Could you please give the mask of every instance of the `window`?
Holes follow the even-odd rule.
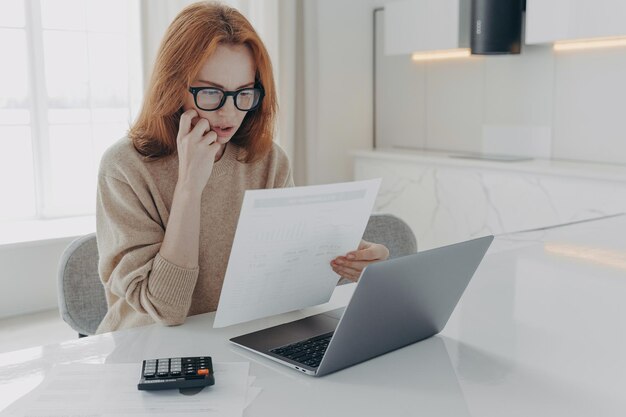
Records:
[[[2,197],[0,220],[38,219],[93,214],[95,207],[96,175],[101,156],[106,148],[124,135],[139,109],[142,91],[139,10],[138,0],[13,0],[0,2],[0,54],[3,58],[0,74],[0,190]]]

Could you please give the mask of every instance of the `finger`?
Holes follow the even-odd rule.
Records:
[[[340,265],[336,263],[332,263],[331,266],[332,269],[336,272],[340,274],[343,273],[354,273],[357,271],[352,269],[346,268],[342,265]]]
[[[228,142],[229,140],[229,138],[227,137],[218,137],[217,142],[223,145],[224,144]]]
[[[378,260],[362,261],[350,261],[346,259],[341,259],[337,261],[338,266],[343,266],[351,268],[358,270],[362,270],[367,266],[373,262],[377,261]]]
[[[358,281],[358,277],[356,278],[342,275],[341,273],[338,273],[341,279],[346,279],[350,282],[356,282]]]
[[[379,254],[376,248],[371,246],[364,249],[353,251],[346,254],[346,258],[351,261],[371,261],[380,259]]]
[[[179,125],[179,138],[185,135],[190,132],[191,127],[192,119],[198,116],[197,110],[191,109],[186,111],[181,115]]]
[[[210,150],[209,155],[214,159],[217,154],[220,150],[221,147],[220,147],[219,143],[215,142],[214,142],[208,145],[209,152]]]
[[[369,247],[373,244],[370,242],[366,241],[362,239],[359,244],[358,249],[359,250],[361,250]]]
[[[208,141],[209,145],[210,145],[216,142],[217,140],[217,133],[214,131],[210,131],[207,133],[202,137],[203,141],[205,140]]]
[[[204,136],[206,132],[210,131],[210,125],[207,119],[201,118],[196,124],[189,134],[193,136],[194,137],[200,137]]]
[[[354,274],[339,267],[333,268],[333,270],[337,275],[338,275],[343,278],[346,278],[352,281],[356,281],[356,279],[355,274]]]
[[[349,271],[340,271],[340,273],[339,275],[344,278],[346,278],[353,282],[356,282],[360,276],[360,274],[356,274]]]
[[[361,274],[361,270],[359,270],[352,268],[344,266],[338,266],[335,268],[340,271],[342,276],[344,276],[352,278],[358,278]]]
[[[350,261],[344,256],[339,256],[331,261],[332,264],[335,264],[339,266],[348,266],[354,268],[362,267],[361,268],[361,269],[369,263],[371,261]]]

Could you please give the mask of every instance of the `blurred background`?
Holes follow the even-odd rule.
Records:
[[[297,186],[383,177],[383,184],[374,210],[394,214],[405,220],[415,232],[420,250],[479,236],[545,227],[626,211],[626,144],[623,126],[626,88],[626,3],[621,0],[229,0],[253,23],[271,54],[279,95],[280,117],[275,139],[290,156]],[[167,27],[180,10],[194,1],[174,0],[13,0],[0,2],[0,282],[0,328],[17,335],[2,350],[64,338],[74,334],[60,322],[56,308],[56,266],[64,248],[77,237],[94,231],[96,173],[101,155],[107,147],[125,135],[140,108],[158,46]]]

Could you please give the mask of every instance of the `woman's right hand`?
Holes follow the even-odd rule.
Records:
[[[216,142],[217,136],[216,132],[210,130],[210,126],[208,120],[201,118],[196,110],[188,110],[181,115],[177,140],[179,167],[178,179],[173,197],[164,237],[160,250],[161,256],[171,263],[180,267],[191,269],[198,267],[200,221],[202,192],[206,185],[212,172],[216,154],[221,146]]]
[[[217,134],[210,129],[210,125],[207,119],[201,118],[196,110],[191,109],[184,112],[180,118],[179,129],[177,137],[177,147],[179,162],[179,168],[177,188],[183,187],[194,193],[201,194],[208,181],[212,171],[216,155],[221,146],[217,143]],[[193,127],[193,119],[199,118]]]

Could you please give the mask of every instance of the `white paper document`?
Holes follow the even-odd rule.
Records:
[[[137,385],[140,375],[141,366],[136,364],[78,364],[58,365],[51,370],[40,386],[1,412],[0,416],[25,417],[122,417],[129,416],[137,417],[158,415],[171,417],[242,416],[244,410],[260,392],[260,388],[250,386],[254,380],[249,375],[249,363],[245,362],[238,363],[214,363],[214,371],[216,382],[214,386],[206,387],[196,395],[183,395],[177,390],[139,391]]]
[[[320,304],[328,301],[339,278],[329,265],[332,259],[357,248],[370,216],[381,180],[370,180],[326,185],[246,191],[244,198],[213,327],[222,327]]]

